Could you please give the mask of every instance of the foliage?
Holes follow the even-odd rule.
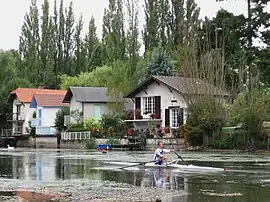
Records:
[[[197,126],[202,130],[205,132],[213,131],[217,128],[221,128],[223,124],[225,113],[223,106],[219,103],[213,98],[211,97],[205,96],[205,97],[189,105],[188,111],[187,124],[191,126]]]
[[[116,113],[111,113],[107,114],[104,114],[101,119],[100,122],[102,126],[104,132],[110,133],[112,135],[116,135],[114,134],[120,135],[122,135],[118,133],[121,133],[123,130],[125,126],[123,119],[123,115]]]
[[[184,137],[184,141],[185,145],[188,145],[190,141],[190,139],[197,138],[201,138],[203,134],[202,128],[201,130],[199,127],[188,125],[190,124],[185,124],[180,127],[180,128],[183,132]]]
[[[72,76],[64,75],[61,76],[61,88],[63,89],[67,89],[71,86],[90,86],[103,87],[107,87],[110,78],[113,73],[113,68],[105,65],[106,66],[98,67],[90,72],[83,72],[76,76]]]
[[[64,125],[64,117],[70,115],[70,108],[68,107],[64,107],[60,108],[56,113],[56,116],[54,121],[54,125],[56,128],[58,132],[60,132],[66,129],[66,127]]]
[[[115,138],[116,137],[109,136],[109,137],[106,142],[106,144],[119,145],[121,144],[119,139]]]
[[[93,118],[88,118],[90,119],[86,119],[84,122],[84,124],[85,128],[89,129],[91,131],[94,129],[98,131],[101,130],[102,126],[101,128],[101,125],[99,121]]]
[[[222,134],[220,138],[214,138],[212,141],[211,145],[213,148],[222,149],[245,149],[246,147],[246,142],[242,140],[246,139],[245,138],[245,132],[244,130],[240,130],[230,134]]]
[[[90,150],[97,148],[96,147],[96,142],[95,138],[90,138],[90,139],[86,141],[85,147]]]
[[[269,120],[270,104],[270,97],[268,92],[264,89],[260,89],[256,88],[258,89],[253,89],[253,90],[242,94],[236,99],[233,105],[233,111],[234,109],[236,115],[234,119],[238,121],[237,122],[242,124],[242,128],[247,131],[247,139],[249,142],[250,138],[255,138],[262,133],[262,125],[263,121]]]
[[[150,75],[154,75],[171,76],[172,74],[173,66],[172,62],[167,53],[164,49],[160,48],[159,49],[153,52],[152,53],[152,57],[149,64],[148,65],[148,74]]]

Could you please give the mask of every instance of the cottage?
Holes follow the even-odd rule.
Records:
[[[28,134],[29,126],[29,121],[31,121],[33,116],[34,108],[30,108],[30,104],[32,100],[33,95],[40,94],[52,94],[63,95],[67,92],[64,90],[57,90],[45,89],[25,88],[18,88],[16,89],[10,93],[8,100],[12,105],[12,113],[11,113],[7,115],[7,119],[11,124],[12,135],[19,135]]]
[[[152,76],[130,92],[123,97],[132,99],[134,102],[134,110],[140,110],[141,117],[135,116],[133,120],[125,120],[128,122],[133,122],[135,126],[140,128],[147,127],[149,121],[153,121],[160,122],[162,127],[167,127],[176,128],[185,123],[187,118],[187,109],[188,103],[190,99],[196,99],[196,97],[205,94],[214,92],[216,99],[226,102],[229,97],[229,94],[206,82],[201,80],[189,78],[181,77],[159,76]]]
[[[115,102],[111,100],[107,94],[107,88],[101,87],[70,87],[67,92],[65,96],[64,95],[63,103],[70,103],[70,110],[72,111],[77,110],[82,113],[82,115],[84,119],[91,118],[99,119],[101,118],[103,114],[109,113],[111,110],[108,105],[109,102]],[[66,117],[66,124],[70,123],[71,122],[70,117]],[[127,103],[126,107],[134,107],[128,103]]]
[[[32,126],[36,127],[36,135],[54,135],[56,131],[55,127],[54,126],[54,122],[56,115],[57,112],[61,107],[70,105],[67,103],[62,102],[65,95],[66,94],[35,94],[37,95],[33,95],[32,100],[30,106],[30,108],[34,108],[36,113],[31,122]]]

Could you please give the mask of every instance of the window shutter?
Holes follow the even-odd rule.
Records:
[[[155,96],[155,114],[157,119],[160,119],[161,117],[161,96]]]
[[[183,125],[183,123],[184,113],[183,108],[181,108],[179,109],[178,122],[179,126]]]
[[[169,109],[165,109],[165,127],[169,127],[170,125],[170,116]]]
[[[135,100],[135,109],[141,109],[141,98],[140,97],[136,97]]]

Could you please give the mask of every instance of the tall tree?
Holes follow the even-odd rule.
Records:
[[[44,2],[42,6],[42,9],[43,13],[41,17],[42,20],[41,25],[41,34],[40,55],[40,66],[42,70],[40,73],[41,73],[41,82],[44,86],[48,86],[50,85],[49,80],[52,75],[51,74],[53,67],[54,63],[53,52],[55,51],[53,47],[54,47],[54,43],[53,39],[54,37],[53,22],[49,14],[49,4],[48,0],[44,0]]]
[[[72,68],[72,56],[74,48],[73,35],[75,30],[74,28],[75,24],[75,20],[73,7],[73,3],[71,1],[69,7],[65,9],[65,21],[64,40],[64,73],[71,75],[73,71]]]
[[[84,49],[83,42],[81,38],[82,31],[83,27],[83,19],[82,15],[81,15],[75,29],[74,42],[76,43],[74,44],[75,52],[74,63],[73,68],[71,73],[74,74],[72,75],[79,74],[81,71],[81,69],[84,69],[85,64],[85,60]]]
[[[128,24],[126,45],[127,49],[127,55],[129,59],[130,63],[130,70],[129,74],[131,77],[136,70],[136,65],[139,58],[139,53],[140,45],[139,41],[138,14],[138,0],[127,0],[127,18]]]
[[[184,5],[185,1],[183,0],[171,0],[172,7],[171,8],[171,16],[170,25],[171,33],[170,42],[171,46],[177,46],[182,44],[183,42],[184,26],[185,14]]]
[[[85,37],[84,44],[85,42],[86,60],[87,60],[86,65],[86,69],[83,71],[92,70],[94,68],[102,65],[102,55],[101,48],[102,48],[99,40],[97,36],[96,30],[97,30],[95,23],[95,18],[92,16],[89,22],[88,31],[88,32]]]
[[[200,9],[195,2],[195,0],[187,0],[186,3],[185,23],[184,30],[184,43],[188,45],[189,46],[194,46],[196,43],[196,37],[197,33],[200,23],[199,19]]]
[[[158,0],[145,0],[145,11],[144,9],[145,15],[145,21],[146,23],[144,27],[143,34],[143,38],[145,49],[145,53],[154,49],[152,48],[158,47],[159,43],[158,36],[158,30],[157,30],[159,18],[158,16],[159,12],[158,5]]]
[[[125,41],[124,20],[124,16],[123,9],[122,0],[109,0],[109,8],[104,10],[103,25],[103,44],[105,45],[106,55],[108,59],[108,62],[111,63],[115,60],[121,59],[119,60],[121,60],[125,59],[126,47]]]
[[[24,78],[26,78],[37,87],[40,83],[41,79],[40,74],[41,76],[41,71],[39,57],[39,48],[40,44],[39,29],[39,19],[38,8],[36,2],[36,0],[32,0],[34,1],[31,1],[30,9],[29,13],[25,15],[20,38],[19,48],[19,52],[22,58],[22,64],[23,62],[22,69]]]

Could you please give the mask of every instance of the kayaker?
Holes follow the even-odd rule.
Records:
[[[165,163],[167,163],[168,157],[164,154],[168,153],[172,152],[170,151],[172,150],[164,149],[164,145],[163,142],[158,142],[158,143],[157,147],[158,146],[155,151],[153,160],[154,160],[156,165],[161,165]]]

